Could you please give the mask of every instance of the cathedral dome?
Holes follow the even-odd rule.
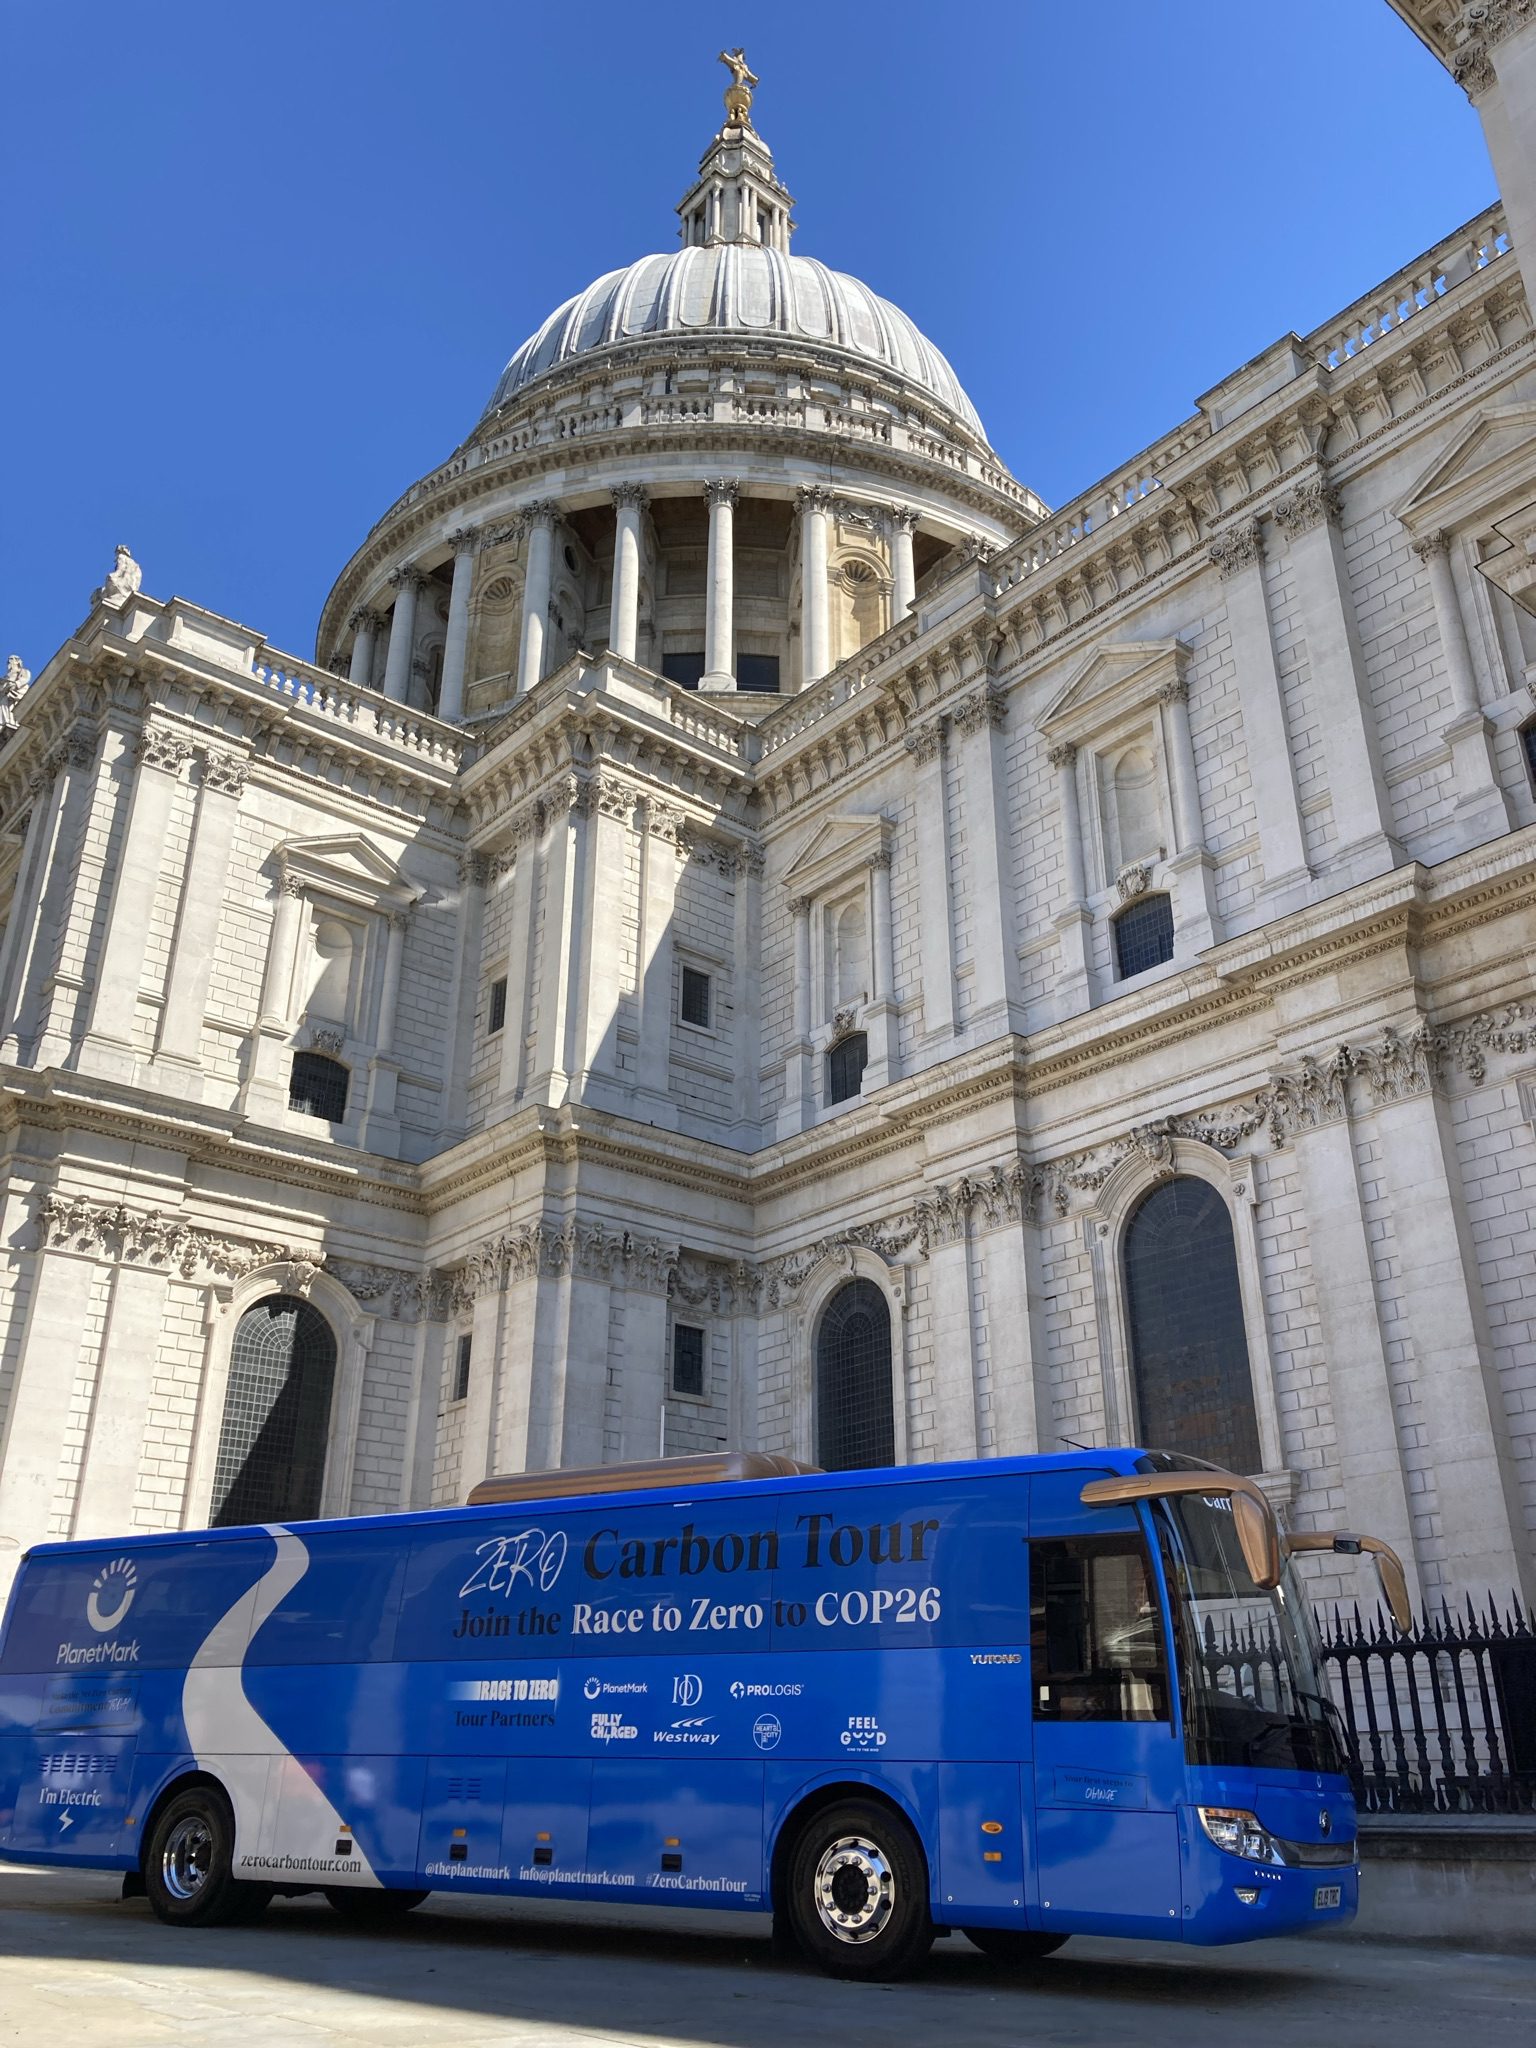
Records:
[[[712,241],[666,254],[652,254],[602,277],[554,311],[511,357],[486,412],[495,412],[537,380],[600,350],[662,336],[717,337],[800,343],[848,356],[911,385],[986,442],[982,423],[947,359],[902,311],[858,280],[812,259],[751,241]]]

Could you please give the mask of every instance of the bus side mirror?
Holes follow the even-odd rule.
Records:
[[[1260,1589],[1272,1590],[1279,1584],[1282,1566],[1280,1537],[1272,1503],[1255,1481],[1214,1468],[1134,1475],[1091,1481],[1082,1488],[1079,1499],[1085,1506],[1121,1504],[1187,1494],[1230,1501],[1237,1536],[1250,1577]]]
[[[1405,1572],[1396,1551],[1380,1539],[1341,1532],[1307,1531],[1288,1534],[1287,1549],[1291,1552],[1326,1552],[1348,1556],[1370,1555],[1373,1559],[1384,1600],[1400,1633],[1408,1634],[1412,1626],[1412,1613]]]

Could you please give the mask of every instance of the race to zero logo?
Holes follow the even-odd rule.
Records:
[[[136,1568],[130,1559],[120,1557],[103,1567],[94,1580],[86,1605],[86,1617],[90,1626],[99,1633],[106,1633],[117,1627],[125,1618],[135,1596],[137,1581]]]

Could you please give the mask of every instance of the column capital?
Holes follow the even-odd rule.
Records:
[[[1207,548],[1208,558],[1217,569],[1224,582],[1248,567],[1262,562],[1264,553],[1262,528],[1258,519],[1252,518],[1212,539]]]
[[[703,493],[708,506],[722,505],[733,508],[738,501],[740,486],[736,481],[729,479],[715,479],[704,482]]]
[[[1051,765],[1058,770],[1070,769],[1074,766],[1078,751],[1076,745],[1070,742],[1059,742],[1048,747],[1048,759]]]
[[[306,885],[300,878],[292,875],[285,870],[279,874],[277,891],[278,895],[302,900],[306,895]]]
[[[1337,523],[1341,519],[1342,503],[1338,489],[1324,477],[1317,476],[1295,485],[1275,503],[1272,515],[1289,538],[1294,538],[1325,522]]]
[[[645,485],[637,482],[626,482],[611,487],[610,495],[615,508],[620,510],[628,508],[643,510],[649,505],[649,491]]]
[[[939,755],[944,743],[946,720],[941,716],[904,734],[904,746],[920,766],[930,763]]]
[[[144,766],[159,769],[175,775],[190,758],[194,750],[191,743],[172,733],[153,727],[145,730],[136,743],[134,750],[135,758]]]
[[[472,554],[478,550],[481,538],[480,530],[475,527],[466,526],[454,530],[448,537],[455,557]]]
[[[1157,701],[1164,704],[1187,703],[1189,694],[1189,688],[1187,680],[1176,676],[1164,682],[1157,691]]]
[[[889,846],[881,846],[869,854],[867,858],[867,865],[870,870],[889,870],[892,864],[892,853]]]
[[[349,629],[355,632],[370,632],[377,633],[383,625],[383,616],[379,611],[359,605],[350,615],[347,622]]]
[[[1434,557],[1448,556],[1452,538],[1448,529],[1438,528],[1412,537],[1410,543],[1413,552],[1422,561],[1427,563]]]
[[[919,513],[904,505],[889,508],[888,516],[894,530],[913,534],[919,522]]]
[[[249,774],[249,764],[244,757],[231,753],[203,749],[202,787],[211,793],[239,797],[243,792]]]
[[[802,486],[796,489],[796,503],[802,514],[816,512],[825,514],[832,510],[834,493],[824,486]]]
[[[793,916],[796,920],[808,917],[813,906],[813,898],[808,895],[797,895],[789,898],[789,907]]]
[[[398,590],[403,592],[407,589],[418,590],[422,587],[426,580],[424,573],[413,564],[406,564],[391,572],[387,580]]]
[[[520,516],[529,528],[543,526],[551,531],[561,515],[561,507],[558,501],[553,499],[534,500],[521,508]]]

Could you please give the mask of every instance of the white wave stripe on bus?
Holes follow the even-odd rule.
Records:
[[[244,1692],[242,1666],[247,1644],[309,1569],[309,1553],[300,1538],[278,1525],[266,1525],[278,1552],[272,1566],[217,1622],[188,1666],[182,1708],[189,1744],[198,1765],[226,1786],[236,1817],[236,1874],[318,1876],[331,1883],[380,1884],[358,1844],[344,1860],[333,1855],[344,1819],[252,1705]],[[241,1863],[245,1856],[257,1857],[256,1869]]]

